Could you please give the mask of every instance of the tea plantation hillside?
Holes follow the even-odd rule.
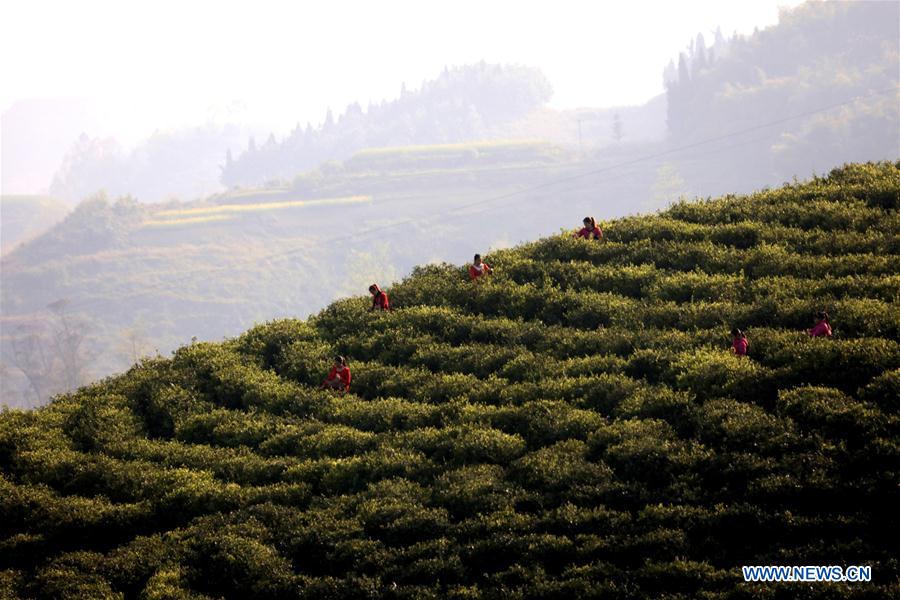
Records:
[[[458,265],[424,266],[390,290],[393,313],[371,313],[366,298],[341,300],[310,319],[270,321],[222,344],[197,343],[61,398],[40,410],[0,412],[0,596],[27,598],[504,598],[883,598],[900,596],[900,342],[900,163],[844,166],[824,178],[740,197],[677,205],[662,214],[606,222],[604,242],[574,240],[568,233],[486,256],[496,271],[492,281],[473,286]],[[872,583],[743,583],[741,565],[864,565],[872,567]],[[347,355],[354,379],[347,396],[317,389],[335,354]],[[810,338],[804,331],[820,308],[830,312],[834,338]],[[746,330],[751,344],[748,358],[732,356],[728,334],[733,325]]]

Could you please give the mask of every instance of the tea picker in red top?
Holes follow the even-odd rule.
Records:
[[[349,391],[352,378],[349,368],[346,363],[346,359],[342,356],[336,356],[333,365],[326,378],[321,385],[321,388],[325,389],[340,390],[343,394]]]
[[[583,220],[584,227],[573,235],[577,238],[582,238],[590,240],[601,240],[603,236],[602,230],[600,228],[593,217],[585,217]]]
[[[492,275],[493,271],[492,267],[483,261],[480,254],[475,254],[473,264],[469,266],[468,270],[471,281],[483,280],[485,275]]]
[[[390,303],[387,294],[381,290],[377,284],[373,284],[368,288],[373,297],[373,303],[370,310],[374,310],[379,309],[383,311],[391,311]]]

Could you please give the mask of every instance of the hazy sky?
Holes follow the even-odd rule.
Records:
[[[479,61],[520,63],[540,67],[554,86],[553,106],[564,108],[640,103],[662,91],[660,69],[700,31],[709,36],[717,25],[725,32],[748,32],[777,22],[779,6],[797,6],[798,0],[708,0],[667,2],[585,1],[510,2],[481,0],[348,2],[344,1],[295,2],[206,0],[137,2],[86,0],[55,2],[33,1],[3,2],[0,14],[0,101],[4,110],[16,99],[59,96],[96,98],[101,106],[102,134],[114,133],[127,144],[159,127],[171,127],[232,114],[279,131],[298,121],[319,123],[328,107],[340,112],[350,102],[395,98],[403,81],[410,89],[437,75],[444,66]]]

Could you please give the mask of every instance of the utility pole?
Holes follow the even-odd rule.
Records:
[[[579,153],[583,155],[584,154],[583,141],[583,130],[582,125],[583,121],[594,120],[598,119],[596,115],[584,114],[578,114],[576,118],[578,129],[578,139]]]
[[[583,154],[582,135],[582,118],[578,117],[577,121],[578,125],[578,137],[579,153]]]

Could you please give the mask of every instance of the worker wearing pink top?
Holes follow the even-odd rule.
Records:
[[[806,331],[812,337],[832,337],[832,329],[829,322],[829,318],[826,311],[819,311],[815,317],[816,322],[814,326]]]
[[[742,357],[747,355],[749,346],[749,342],[745,334],[739,328],[735,328],[731,330],[732,340],[732,352],[737,356]]]

